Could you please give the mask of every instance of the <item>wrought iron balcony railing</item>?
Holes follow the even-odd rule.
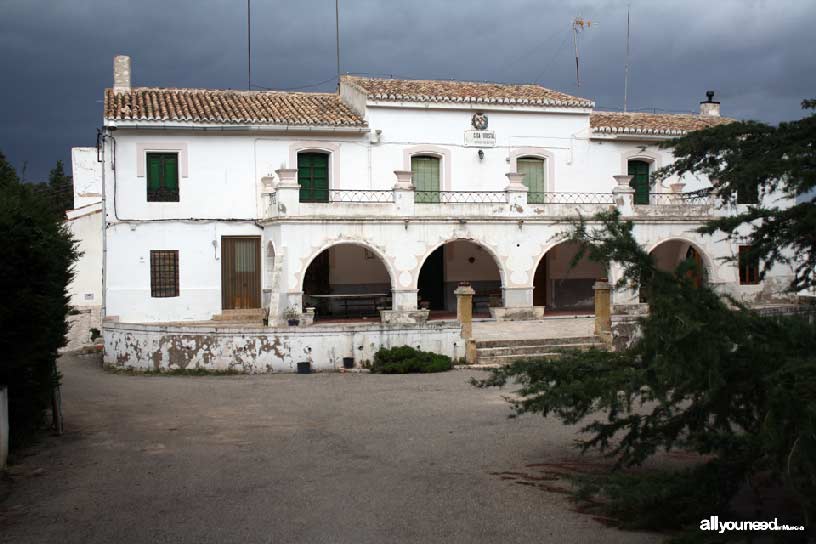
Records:
[[[685,193],[649,193],[649,205],[706,205],[712,203],[712,196],[709,189],[704,189]]]
[[[614,203],[613,193],[577,192],[528,192],[527,199],[528,204],[587,204],[610,205]]]
[[[338,202],[353,203],[394,203],[394,194],[392,190],[361,190],[333,189],[329,191],[329,202],[334,203]]]
[[[457,203],[506,203],[507,199],[506,192],[502,191],[415,191],[415,203],[420,204]]]

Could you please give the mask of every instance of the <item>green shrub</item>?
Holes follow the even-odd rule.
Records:
[[[408,346],[401,346],[388,349],[382,347],[375,355],[371,369],[372,373],[396,374],[415,373],[428,373],[448,371],[453,367],[450,357],[438,354],[420,351]]]
[[[13,169],[0,152],[0,235],[4,242],[4,252],[0,264],[0,296],[4,302],[0,306],[0,385],[8,386],[9,404],[10,446],[15,449],[33,438],[45,423],[47,411],[52,404],[54,388],[59,384],[59,373],[56,366],[58,349],[65,344],[66,316],[70,310],[67,286],[73,276],[72,265],[78,255],[75,242],[64,225],[62,212],[53,207],[54,199],[41,185],[21,183]]]

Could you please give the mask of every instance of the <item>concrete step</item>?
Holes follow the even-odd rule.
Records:
[[[483,356],[477,356],[476,365],[496,366],[500,367],[505,366],[518,361],[529,359],[534,359],[557,360],[562,354],[558,352],[540,352],[538,353],[533,353],[517,355],[504,355],[481,357]]]
[[[509,355],[527,355],[541,353],[543,348],[546,348],[546,352],[557,352],[563,350],[588,350],[592,348],[602,349],[606,346],[597,340],[593,342],[571,343],[539,345],[529,345],[525,343],[508,345],[493,347],[477,347],[476,351],[479,358]]]
[[[262,307],[255,309],[223,310],[221,314],[214,315],[212,320],[217,321],[243,322],[248,321],[255,321],[262,322],[265,316],[265,311]]]
[[[481,340],[475,339],[476,349],[483,348],[503,347],[518,346],[556,346],[567,347],[573,345],[579,345],[599,342],[598,338],[594,336],[586,336],[582,337],[552,338],[533,339],[529,338]]]

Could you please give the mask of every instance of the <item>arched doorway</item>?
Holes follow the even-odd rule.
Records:
[[[418,290],[419,308],[430,309],[434,318],[456,313],[456,297],[454,292],[460,283],[468,281],[475,292],[473,300],[475,314],[483,316],[489,315],[489,307],[502,306],[502,283],[500,270],[493,256],[483,247],[477,243],[466,240],[454,240],[440,246],[427,256],[420,270],[418,282]]]
[[[701,251],[691,243],[685,240],[673,239],[662,242],[654,247],[650,253],[654,259],[656,267],[660,270],[668,272],[672,272],[676,270],[679,265],[689,259],[693,261],[694,265],[691,269],[687,271],[687,277],[698,287],[702,286],[706,279],[706,269]]]
[[[594,285],[597,281],[608,277],[607,270],[603,265],[584,256],[573,267],[572,262],[579,250],[579,245],[574,242],[565,242],[552,247],[540,260],[533,279],[533,302],[535,306],[545,306],[549,312],[580,313],[594,313]]]
[[[315,257],[306,269],[303,279],[303,298],[305,307],[315,307],[315,320],[361,318],[372,318],[379,317],[379,310],[391,309],[391,295],[392,283],[388,270],[380,257],[365,246],[354,244],[337,244],[324,250]]]

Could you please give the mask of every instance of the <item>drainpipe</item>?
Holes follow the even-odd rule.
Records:
[[[102,216],[103,220],[102,225],[102,259],[101,282],[101,305],[100,316],[101,322],[104,322],[106,315],[106,302],[107,298],[106,287],[107,283],[106,279],[107,265],[107,210],[106,187],[106,175],[105,177],[106,163],[105,144],[107,137],[107,129],[103,127],[100,145],[102,150],[102,173],[101,177],[102,189]]]

